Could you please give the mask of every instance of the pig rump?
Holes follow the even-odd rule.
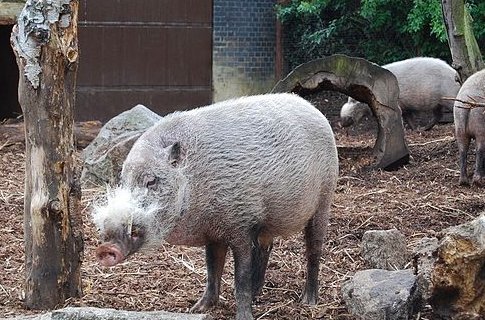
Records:
[[[371,116],[372,112],[370,108],[367,104],[360,102],[350,97],[349,97],[347,102],[343,105],[340,112],[341,124],[344,127],[348,127],[355,124],[359,123],[365,116]]]
[[[481,70],[470,76],[464,83],[457,95],[454,107],[454,114],[455,136],[458,145],[460,173],[459,185],[470,185],[467,170],[468,149],[472,139],[475,139],[476,147],[475,167],[472,179],[472,183],[479,186],[485,185],[485,107],[476,105],[481,103],[485,103],[485,70]]]
[[[204,311],[216,304],[219,298],[222,273],[227,251],[231,249],[235,262],[235,295],[237,307],[236,319],[252,319],[251,300],[262,288],[267,264],[274,237],[291,235],[304,229],[307,255],[307,277],[302,297],[304,303],[315,304],[318,297],[318,273],[323,241],[338,174],[338,156],[333,133],[327,119],[306,100],[291,94],[272,94],[235,99],[188,111],[170,114],[142,135],[134,145],[123,165],[121,184],[127,192],[128,203],[121,205],[122,200],[115,196],[110,205],[102,206],[103,215],[95,215],[106,249],[113,243],[126,256],[133,252],[133,237],[127,226],[141,230],[137,235],[144,241],[140,248],[159,245],[163,240],[173,244],[197,246],[204,245],[206,249],[207,282],[206,291],[191,311]],[[117,261],[116,251],[108,251],[107,262]]]

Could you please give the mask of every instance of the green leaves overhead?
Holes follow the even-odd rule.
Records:
[[[305,0],[293,0],[286,5],[278,5],[276,9],[279,21],[283,24],[285,32],[285,56],[291,68],[301,63],[330,54],[339,53],[363,57],[377,63],[382,64],[415,56],[434,56],[450,61],[450,55],[442,16],[440,0]],[[467,0],[467,6],[474,20],[473,24],[476,37],[480,45],[485,45],[485,2],[481,0]]]
[[[416,33],[425,28],[429,28],[431,35],[435,35],[438,40],[443,42],[447,41],[445,28],[442,15],[441,6],[441,0],[414,0],[414,5],[407,17],[407,21],[402,30],[411,34]]]

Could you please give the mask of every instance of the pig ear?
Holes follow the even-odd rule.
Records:
[[[182,159],[183,155],[183,151],[181,147],[179,142],[177,142],[168,147],[169,157],[169,163],[174,166],[174,167],[178,165]]]

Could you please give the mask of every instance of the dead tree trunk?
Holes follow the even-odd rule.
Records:
[[[448,41],[453,61],[453,66],[460,75],[463,83],[469,76],[485,67],[480,51],[479,47],[473,33],[470,15],[464,4],[464,0],[441,0],[443,17],[448,37]]]
[[[19,69],[19,101],[24,115],[26,139],[26,165],[24,215],[25,265],[26,272],[25,293],[25,304],[27,308],[39,309],[52,308],[63,303],[66,298],[81,296],[80,269],[83,245],[79,205],[81,193],[75,170],[73,127],[73,111],[76,75],[78,62],[77,29],[78,0],[54,0],[48,1],[28,0],[18,19],[11,36],[11,43],[17,58]]]

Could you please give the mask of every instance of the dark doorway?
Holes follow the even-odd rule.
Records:
[[[18,79],[19,81],[18,69],[14,53],[10,43],[10,35],[12,31],[13,25],[0,25],[0,105],[0,121],[9,118],[15,118],[21,115],[22,111],[18,102]]]

